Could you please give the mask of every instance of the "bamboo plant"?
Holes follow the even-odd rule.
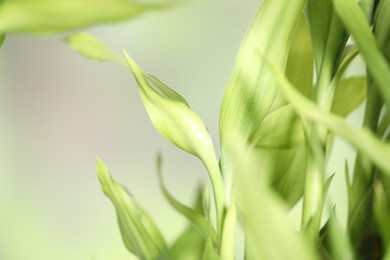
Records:
[[[234,259],[236,229],[241,226],[245,234],[245,252],[239,259],[390,259],[390,111],[390,0],[264,0],[242,43],[224,95],[220,113],[220,158],[216,157],[213,143],[203,122],[191,109],[184,98],[157,78],[144,72],[124,49],[121,56],[110,50],[103,42],[85,33],[72,34],[65,39],[68,44],[86,57],[98,61],[110,61],[129,68],[137,83],[141,99],[156,130],[171,143],[201,160],[209,177],[212,190],[204,188],[198,191],[196,205],[185,205],[171,195],[164,184],[161,169],[161,154],[157,158],[156,163],[162,194],[173,207],[188,220],[190,226],[172,243],[167,242],[149,215],[126,190],[113,179],[108,169],[101,160],[97,159],[98,177],[104,192],[112,202],[117,212],[119,227],[126,249],[141,259]],[[62,11],[65,4],[72,12],[77,8],[64,2],[36,0],[35,6],[29,6],[30,2],[5,0],[0,3],[0,34],[11,32],[44,33],[60,32],[101,22],[111,22],[131,17],[149,8],[142,6],[129,17],[129,12],[121,12],[129,2],[119,0],[98,2],[87,16],[71,23],[62,21],[67,15],[44,19],[30,14],[45,13],[47,6],[37,3],[49,2]],[[355,165],[345,165],[345,172],[335,172],[345,175],[348,198],[347,229],[342,229],[334,213],[321,225],[326,196],[333,179],[325,176],[335,136],[340,136],[354,147],[356,154]],[[286,215],[301,198],[303,203],[299,233],[286,220]],[[361,104],[366,104],[362,128],[354,128],[347,124],[346,117]],[[346,70],[357,55],[362,57],[367,69],[363,76],[346,77]],[[20,14],[27,19],[10,19]],[[75,5],[84,1],[66,1]],[[108,9],[107,3],[119,5]],[[29,17],[36,17],[35,22],[27,21]],[[110,14],[106,10],[117,10]]]
[[[157,163],[162,192],[171,205],[187,219],[191,225],[173,244],[168,244],[141,206],[116,183],[101,160],[97,160],[98,176],[104,192],[112,201],[117,211],[122,238],[128,250],[141,259],[235,259],[235,232],[238,224],[245,230],[245,254],[239,258],[250,259],[390,259],[390,185],[390,146],[389,142],[390,122],[390,0],[319,0],[265,0],[255,17],[241,45],[223,100],[220,113],[220,128],[221,158],[216,157],[210,136],[201,120],[190,108],[185,99],[154,76],[145,73],[123,49],[124,59],[110,51],[103,43],[89,35],[79,34],[68,36],[67,42],[86,57],[101,61],[113,61],[130,68],[137,82],[140,96],[155,128],[164,137],[179,148],[199,158],[204,164],[211,183],[214,201],[210,202],[208,190],[200,191],[196,205],[192,207],[183,204],[173,197],[165,187],[161,175],[161,156]],[[342,228],[334,214],[321,225],[327,191],[332,183],[332,177],[324,178],[335,135],[342,137],[355,148],[356,158],[354,166],[346,164],[344,173],[346,178],[348,198],[348,218],[346,230]],[[299,199],[303,200],[300,231],[296,232],[284,218]],[[353,128],[347,124],[346,117],[363,102],[366,106],[361,129]],[[349,77],[345,73],[349,65],[358,56],[362,57],[367,69],[365,75]],[[211,219],[210,207],[215,210],[215,220]]]

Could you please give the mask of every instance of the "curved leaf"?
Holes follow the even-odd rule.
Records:
[[[142,259],[148,259],[152,260],[156,259],[160,256],[164,255],[167,250],[167,246],[159,230],[149,216],[125,190],[125,189],[113,180],[106,166],[97,157],[97,165],[98,177],[103,191],[107,197],[111,200],[115,207],[122,236],[122,238],[128,250]]]
[[[82,55],[90,59],[97,61],[109,61],[114,62],[127,67],[126,62],[115,53],[104,43],[98,39],[87,33],[82,32],[66,36],[65,40],[70,46]]]
[[[4,1],[0,7],[0,34],[10,32],[37,34],[46,34],[62,32],[81,28],[96,24],[109,23],[117,22],[132,18],[147,11],[165,7],[168,4],[144,4],[120,0],[60,0],[22,0],[20,1]]]

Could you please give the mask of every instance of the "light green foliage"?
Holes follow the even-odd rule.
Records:
[[[84,56],[90,59],[97,61],[109,61],[117,63],[121,65],[126,66],[125,60],[121,58],[116,54],[102,42],[94,37],[86,33],[81,32],[76,34],[70,35],[64,39],[67,43],[74,49]]]
[[[200,159],[206,167],[211,181],[214,206],[210,200],[209,188],[199,191],[196,205],[192,207],[185,205],[172,196],[163,182],[161,171],[161,155],[157,159],[157,171],[163,195],[173,208],[189,221],[190,225],[171,246],[167,246],[148,216],[122,188],[112,180],[106,167],[98,160],[98,172],[103,190],[115,205],[122,234],[127,248],[141,258],[152,259],[163,257],[170,259],[234,259],[237,224],[245,231],[245,259],[354,259],[358,257],[372,257],[376,252],[365,247],[367,233],[380,238],[383,246],[379,254],[390,260],[390,205],[390,151],[389,136],[390,68],[389,63],[390,1],[317,0],[266,0],[253,21],[239,51],[222,103],[220,119],[221,156],[219,165],[208,130],[183,97],[154,76],[144,73],[128,54],[124,52],[126,61],[136,80],[142,101],[156,130],[172,144]],[[327,194],[335,174],[345,174],[349,206],[347,230],[342,229],[334,213],[321,230],[321,225]],[[103,43],[90,35],[79,33],[66,38],[67,43],[84,56],[97,61],[110,61],[126,66],[123,59],[113,52]],[[333,139],[336,134],[352,145],[358,154],[351,181],[347,161],[344,173],[336,173],[326,178],[328,159],[332,152]],[[294,230],[286,218],[288,211],[302,197],[303,203],[300,232]],[[351,63],[360,52],[368,68],[367,75],[346,77],[345,73]],[[347,125],[346,117],[365,101],[366,109],[362,130]],[[346,45],[349,33],[357,44]],[[216,208],[216,219],[211,219],[210,209]],[[383,107],[382,98],[388,107]]]
[[[126,191],[123,187],[116,183],[112,178],[106,166],[97,158],[97,167],[98,177],[103,191],[112,202],[114,204],[117,214],[119,225],[122,235],[123,240],[128,250],[142,259],[156,259],[167,251],[167,246],[161,234],[149,216]]]
[[[167,4],[144,4],[133,1],[119,0],[58,0],[5,0],[0,6],[0,34],[13,32],[35,34],[46,34],[62,32],[76,29],[102,23],[112,23],[121,21],[135,17],[147,11],[170,6]]]

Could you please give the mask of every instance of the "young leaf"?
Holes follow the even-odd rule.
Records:
[[[366,96],[366,81],[367,83],[366,77],[353,77],[342,79],[336,88],[333,102],[331,110],[334,113],[344,117],[346,116],[359,106],[364,100]]]
[[[225,217],[223,231],[221,249],[221,259],[234,259],[235,245],[235,234],[237,222],[237,211],[235,203],[232,203],[230,207],[227,211],[227,213]]]
[[[126,62],[116,54],[104,43],[98,39],[89,34],[81,32],[67,36],[65,40],[71,47],[82,55],[90,59],[97,61],[109,61],[117,63],[123,66],[127,66]]]
[[[142,259],[148,259],[152,260],[164,255],[167,250],[166,244],[160,232],[149,216],[122,187],[113,180],[106,166],[102,163],[100,159],[97,159],[97,167],[98,177],[103,191],[107,197],[111,200],[115,207],[123,240],[128,250]]]
[[[183,204],[174,198],[169,192],[165,186],[162,177],[161,167],[162,163],[162,158],[160,154],[158,154],[157,159],[157,170],[160,187],[166,200],[170,203],[170,205],[197,227],[199,230],[205,237],[210,236],[213,241],[216,242],[216,236],[215,231],[212,227],[205,215]]]
[[[0,7],[0,34],[9,32],[13,32],[35,34],[46,34],[62,32],[81,28],[96,24],[120,22],[124,20],[133,18],[147,11],[163,8],[169,6],[169,4],[145,4],[120,0],[85,0],[81,1],[77,0],[31,0],[29,1],[4,1]]]
[[[149,83],[146,76],[141,69],[124,50],[125,56],[129,66],[132,71],[137,82],[140,95],[144,105],[153,124],[157,131],[169,141],[173,144],[185,151],[198,157],[203,162],[207,169],[213,186],[215,203],[217,214],[217,223],[218,245],[221,239],[225,202],[225,195],[224,188],[220,171],[215,155],[213,145],[211,139],[207,130],[200,118],[184,103],[169,95],[164,95],[163,91],[159,94]]]
[[[388,109],[390,108],[390,89],[388,85],[390,81],[390,67],[381,51],[380,45],[372,32],[365,16],[357,1],[353,0],[333,0],[335,10],[347,29],[352,35],[366,63],[369,72],[375,81],[379,91],[380,91],[384,99]]]

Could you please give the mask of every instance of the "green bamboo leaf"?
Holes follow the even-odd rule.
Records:
[[[186,103],[181,102],[176,99],[158,92],[149,84],[146,76],[141,69],[124,50],[125,56],[129,66],[137,82],[140,95],[144,105],[153,124],[157,131],[170,142],[185,151],[198,157],[203,162],[207,169],[210,177],[214,192],[214,198],[217,215],[217,237],[218,245],[220,245],[223,221],[225,212],[225,193],[221,173],[216,159],[212,141],[206,128],[200,118],[188,107]]]
[[[332,14],[332,5],[331,0],[325,0],[321,1],[313,0],[308,0],[307,7],[307,13],[309,28],[310,29],[313,48],[314,58],[316,67],[316,71],[317,77],[320,73],[322,61],[325,51],[329,30]]]
[[[365,129],[359,130],[352,128],[340,117],[322,110],[316,106],[316,104],[298,92],[288,81],[277,67],[266,60],[265,61],[271,69],[283,88],[283,92],[287,100],[291,102],[296,110],[304,116],[315,122],[323,125],[342,137],[354,146],[360,152],[367,157],[373,162],[386,174],[390,176],[390,145],[382,142],[375,137],[369,130]]]
[[[81,28],[97,24],[117,22],[133,18],[148,11],[166,7],[171,4],[151,4],[131,2],[122,0],[68,0],[64,1],[60,0],[22,0],[18,1],[4,1],[0,7],[0,34],[9,32],[13,32],[33,34],[44,34],[57,33]]]
[[[347,29],[351,34],[360,50],[363,57],[366,62],[367,67],[384,99],[388,109],[390,108],[390,89],[388,85],[390,81],[390,67],[382,53],[379,43],[373,34],[363,11],[355,0],[333,0],[335,10]]]
[[[234,68],[223,98],[221,109],[220,118],[221,158],[221,165],[224,181],[226,193],[229,199],[235,181],[233,175],[231,162],[233,159],[231,153],[226,147],[225,143],[229,142],[231,129],[236,129],[235,131],[243,137],[243,141],[248,142],[252,142],[257,130],[267,115],[279,107],[272,107],[279,92],[279,87],[277,82],[263,64],[257,53],[261,52],[284,70],[285,69],[289,52],[289,47],[296,27],[303,12],[306,0],[298,0],[294,1],[282,0],[265,0],[262,5],[250,27],[243,41],[235,62]],[[259,171],[266,175],[271,176],[274,172],[268,172],[259,168]],[[256,146],[255,142],[250,145]]]
[[[263,65],[263,63],[256,53],[260,52],[266,56],[274,63],[284,69],[286,65],[289,50],[289,46],[296,26],[302,13],[306,0],[300,0],[293,1],[283,0],[265,0],[262,5],[242,43],[240,50],[236,59],[235,65],[223,99],[220,118],[220,124],[221,146],[229,137],[226,129],[235,128],[242,134],[244,138],[249,138],[258,127],[268,113],[273,103],[278,92],[278,87],[277,82]]]
[[[301,92],[306,96],[310,96],[313,86],[313,70],[314,70],[312,45],[309,31],[307,23],[304,15],[302,15],[293,36],[288,57],[285,75],[294,86],[299,87]]]
[[[205,215],[198,211],[187,206],[180,202],[171,195],[165,186],[162,177],[162,173],[161,169],[162,163],[162,158],[160,154],[158,154],[157,159],[157,169],[158,177],[161,189],[165,198],[173,208],[177,210],[180,214],[187,218],[190,222],[194,224],[205,237],[210,236],[213,241],[216,242],[216,236],[215,231],[212,227],[211,223],[209,223]]]
[[[109,61],[114,62],[127,67],[126,62],[115,53],[104,43],[98,39],[89,34],[82,32],[70,35],[65,38],[66,43],[70,45],[71,47],[82,55],[90,59],[97,61]]]
[[[365,100],[367,87],[366,86],[367,79],[363,76],[359,77],[353,77],[342,79],[336,88],[333,102],[331,110],[334,113],[345,117],[354,110]]]
[[[166,244],[160,232],[149,216],[126,191],[123,187],[116,183],[112,178],[106,166],[97,157],[97,165],[98,177],[103,191],[107,197],[111,200],[115,207],[122,236],[122,238],[128,250],[142,259],[156,259],[160,256],[164,255],[167,250]]]
[[[279,108],[266,116],[261,124],[254,134],[253,141],[252,141],[257,149],[287,149],[296,147],[304,143],[304,138],[303,131],[300,119],[297,117],[293,108],[291,105],[286,105]]]

